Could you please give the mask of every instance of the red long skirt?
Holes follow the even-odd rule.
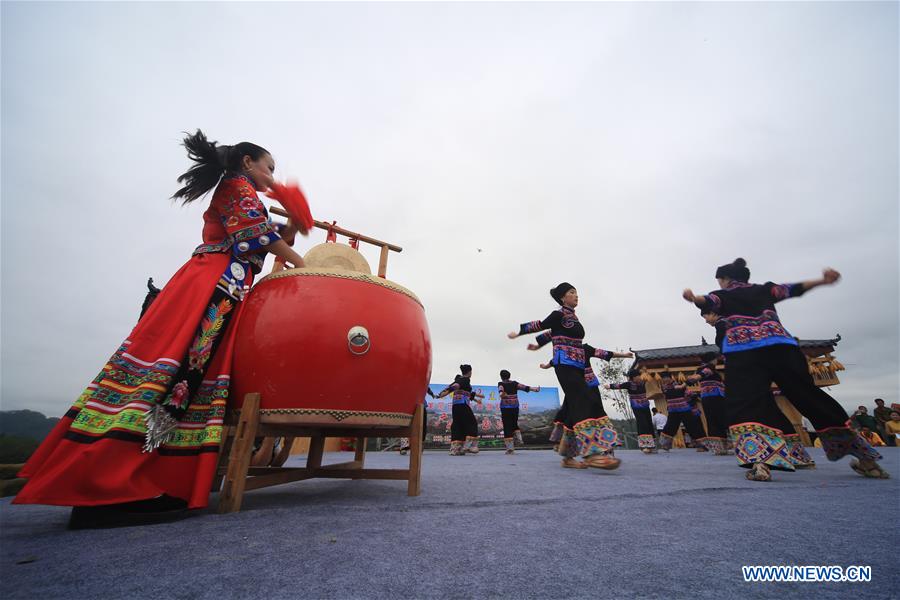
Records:
[[[230,254],[215,253],[194,256],[172,277],[130,335],[28,461],[19,475],[29,479],[13,503],[88,506],[111,504],[152,498],[165,494],[186,500],[190,508],[206,507],[217,462],[227,401],[234,333],[241,304],[214,295],[223,272],[229,267]],[[150,407],[170,397],[185,371],[188,362],[204,366],[191,390],[173,438],[152,452],[142,451],[146,430],[143,418]],[[222,327],[221,313],[233,312]],[[210,339],[220,337],[210,355]]]

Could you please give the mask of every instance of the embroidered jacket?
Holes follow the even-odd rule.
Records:
[[[667,413],[680,412],[690,412],[691,408],[690,404],[686,396],[687,386],[680,384],[669,383],[671,384],[661,386],[667,403]]]
[[[582,344],[582,348],[585,358],[584,367],[585,381],[588,387],[599,387],[600,383],[590,364],[590,358],[598,358],[608,361],[613,357],[613,353],[606,350],[594,348],[588,344]],[[538,347],[542,347],[552,340],[552,335],[545,332],[536,337],[535,342]]]
[[[569,366],[583,369],[585,364],[585,353],[583,347],[583,340],[585,332],[573,309],[563,306],[559,309],[554,311],[542,321],[534,321],[521,324],[519,334],[535,333],[549,330],[553,347],[553,354],[551,362],[554,366]]]
[[[700,377],[700,394],[701,398],[721,397],[725,397],[725,389],[722,377],[713,366],[704,363],[696,372],[696,376]]]
[[[774,304],[789,297],[797,297],[806,292],[802,284],[777,284],[770,282],[761,285],[732,281],[727,288],[700,297],[698,305],[703,309],[711,310],[719,315],[721,326],[725,328],[720,350],[725,354],[779,344],[797,345],[796,341],[781,323],[775,308]]]
[[[203,243],[194,250],[193,255],[208,253],[230,253],[241,262],[248,263],[255,274],[259,273],[262,268],[265,255],[265,247],[281,238],[275,230],[251,180],[242,174],[228,173],[219,183],[214,193],[209,207],[204,214]]]
[[[463,404],[467,404],[470,399],[474,399],[474,393],[471,388],[470,379],[461,375],[457,375],[453,383],[442,391],[438,396],[440,398],[452,392],[452,405]]]
[[[595,348],[587,344],[583,344],[585,355],[584,371],[586,384],[590,387],[600,387],[600,382],[593,370],[590,363],[590,358],[598,358],[607,361],[611,360],[613,353],[606,350]]]
[[[637,410],[644,409],[649,409],[649,400],[646,395],[646,387],[644,383],[636,383],[632,381],[626,381],[621,383],[610,384],[608,388],[613,389],[627,390],[628,391],[630,404],[632,408]]]
[[[531,392],[533,388],[520,383],[516,381],[500,381],[498,384],[498,391],[502,391],[500,406],[502,408],[517,408],[519,405],[518,397],[517,395],[519,390],[526,392]]]

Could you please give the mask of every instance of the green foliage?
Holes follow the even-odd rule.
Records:
[[[0,464],[13,464],[24,463],[39,446],[40,441],[27,437],[8,435],[0,435]]]

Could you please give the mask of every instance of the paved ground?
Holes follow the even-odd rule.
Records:
[[[900,594],[900,556],[898,550],[900,503],[900,451],[887,447],[883,464],[896,477],[888,481],[866,480],[850,471],[847,460],[828,464],[820,450],[811,451],[820,468],[791,474],[776,473],[773,483],[748,483],[732,457],[715,457],[685,449],[648,457],[635,451],[619,452],[624,466],[615,472],[563,470],[551,451],[483,452],[479,456],[457,457],[430,451],[424,456],[423,495],[407,498],[404,482],[323,480],[302,482],[247,493],[242,513],[220,516],[210,509],[180,523],[106,530],[66,531],[67,508],[0,504],[0,562],[3,598],[197,598],[635,598],[897,598]],[[867,565],[872,567],[871,583],[744,583],[741,565]],[[370,466],[400,466],[404,459],[396,454],[373,453],[367,458]],[[327,461],[346,460],[346,455],[328,454]]]

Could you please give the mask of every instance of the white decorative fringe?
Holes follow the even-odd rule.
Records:
[[[143,452],[151,452],[171,439],[177,426],[177,422],[162,405],[154,404],[153,408],[147,411],[144,416],[144,420],[147,430],[145,440],[143,447]]]

